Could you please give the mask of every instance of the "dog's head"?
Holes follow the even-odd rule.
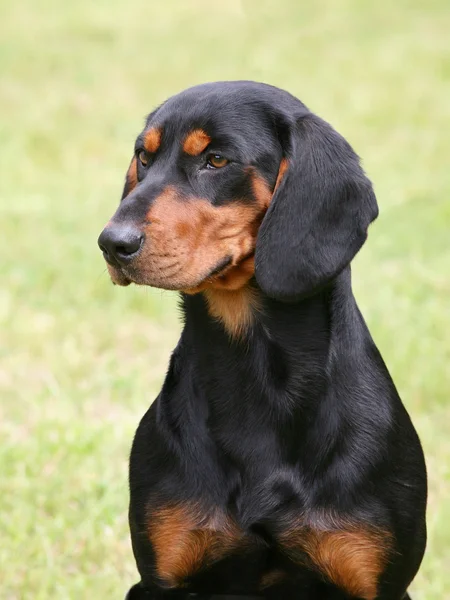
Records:
[[[101,234],[99,240],[112,280],[119,285],[134,283],[194,293],[209,289],[236,290],[244,286],[254,277],[262,291],[273,298],[288,300],[312,294],[333,279],[349,263],[365,241],[369,224],[377,215],[377,203],[371,185],[360,166],[358,158],[346,141],[325,122],[310,112],[302,103],[286,92],[266,85],[249,82],[225,82],[197,86],[171,98],[149,116],[143,132],[138,136],[119,208]]]

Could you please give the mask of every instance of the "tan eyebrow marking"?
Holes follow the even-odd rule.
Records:
[[[155,128],[151,128],[145,133],[144,140],[144,145],[146,149],[149,153],[155,153],[158,149],[160,145],[161,141],[162,133],[160,129]]]
[[[211,138],[206,132],[201,129],[197,129],[190,132],[186,137],[183,144],[183,151],[192,156],[197,156],[202,153],[211,142]]]

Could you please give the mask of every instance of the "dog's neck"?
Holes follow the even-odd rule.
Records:
[[[229,340],[231,345],[234,349],[237,343],[245,343],[252,339],[257,329],[262,326],[268,334],[272,333],[276,335],[280,330],[280,322],[288,321],[291,327],[296,323],[303,330],[308,315],[313,308],[319,304],[323,310],[323,302],[330,308],[333,301],[341,304],[350,301],[353,309],[354,301],[351,286],[350,266],[321,290],[306,298],[289,302],[276,301],[266,296],[259,288],[254,279],[246,286],[237,290],[210,289],[194,296],[184,296],[185,315],[189,322],[191,315],[201,315],[201,322],[200,329],[206,329],[221,330]],[[312,321],[311,326],[320,325]],[[292,320],[294,314],[297,318]]]
[[[346,331],[355,330],[347,321],[360,318],[351,289],[350,268],[346,270],[321,291],[305,299],[287,303],[268,298],[255,285],[251,285],[243,292],[223,292],[219,294],[201,294],[183,297],[186,320],[183,338],[195,351],[195,355],[202,364],[206,373],[222,369],[222,365],[227,365],[229,369],[239,370],[244,362],[247,368],[254,368],[254,373],[242,373],[242,377],[271,377],[271,369],[286,371],[286,386],[294,393],[299,392],[297,386],[303,387],[305,380],[316,385],[325,378],[333,347],[333,340],[339,338],[345,339]],[[274,386],[284,377],[280,373],[274,373]],[[338,329],[340,335],[333,335]]]
[[[232,455],[234,461],[251,461],[263,465],[267,452],[281,453],[286,461],[297,460],[300,453],[306,470],[311,459],[326,464],[329,446],[322,439],[336,440],[337,432],[346,426],[341,417],[341,405],[345,404],[348,410],[359,410],[359,400],[366,392],[363,374],[374,368],[383,368],[381,364],[374,365],[376,350],[370,347],[367,329],[356,305],[351,289],[350,270],[348,269],[321,291],[297,302],[284,303],[268,298],[261,294],[257,312],[246,332],[240,337],[231,336],[221,321],[211,315],[206,298],[201,294],[184,297],[185,325],[180,342],[172,360],[171,367],[162,394],[169,415],[178,415],[179,422],[184,422],[186,441],[192,438],[192,421],[196,423],[196,435],[202,435],[198,423],[202,423],[205,444],[212,437],[226,455]],[[369,421],[376,418],[378,404],[370,410],[365,399],[365,410],[369,412]],[[180,388],[191,391],[180,395],[168,394],[182,380]],[[235,437],[246,440],[244,446],[228,446]],[[255,418],[259,426],[254,427]]]

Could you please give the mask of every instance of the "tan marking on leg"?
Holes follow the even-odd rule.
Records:
[[[201,129],[197,129],[190,132],[186,137],[183,143],[183,151],[188,154],[192,156],[197,156],[201,154],[211,142],[211,138],[206,132]]]
[[[246,540],[244,535],[231,520],[223,515],[219,518],[207,519],[200,507],[191,505],[177,505],[150,512],[148,523],[148,534],[154,550],[156,559],[156,571],[166,587],[182,587],[186,578],[233,552],[240,546],[246,546]]]
[[[146,149],[149,153],[155,153],[158,149],[161,143],[162,131],[157,128],[151,128],[145,133],[144,140],[144,145]]]
[[[295,562],[309,562],[331,582],[349,594],[367,600],[375,600],[377,593],[378,580],[387,561],[387,557],[391,547],[391,537],[389,533],[373,529],[364,529],[351,526],[346,530],[322,531],[305,527],[282,534],[280,540],[290,558]]]

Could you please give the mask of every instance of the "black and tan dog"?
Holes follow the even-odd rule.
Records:
[[[141,421],[132,448],[130,470],[130,521],[133,549],[142,581],[128,592],[131,599],[247,596],[305,600],[356,598],[366,600],[400,600],[408,597],[406,589],[418,570],[425,548],[426,473],[420,442],[352,295],[349,263],[366,240],[368,225],[378,216],[375,195],[350,145],[337,133],[290,94],[270,86],[249,82],[226,82],[197,86],[171,98],[149,116],[144,130],[137,139],[120,206],[98,240],[113,282],[122,285],[133,283],[180,291],[185,323],[160,394]]]

